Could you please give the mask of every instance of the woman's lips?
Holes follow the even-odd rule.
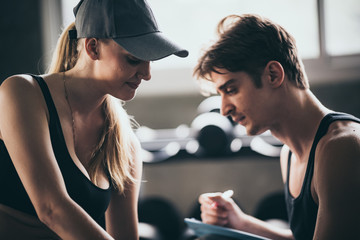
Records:
[[[127,84],[130,88],[135,89],[137,89],[140,84],[140,82],[127,82]]]

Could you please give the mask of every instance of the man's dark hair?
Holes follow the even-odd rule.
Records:
[[[194,70],[194,76],[211,81],[210,75],[212,71],[219,73],[215,68],[225,69],[231,72],[243,71],[249,74],[253,79],[255,86],[261,88],[261,75],[266,64],[270,61],[277,61],[282,65],[289,80],[299,88],[304,89],[310,88],[308,82],[301,60],[298,55],[295,40],[286,30],[279,25],[259,16],[246,14],[241,16],[235,15],[231,15],[226,17],[219,22],[217,29],[219,39],[203,54]]]

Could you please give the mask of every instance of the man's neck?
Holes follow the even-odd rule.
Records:
[[[271,133],[282,142],[288,146],[292,152],[296,155],[297,159],[306,161],[320,122],[325,115],[331,111],[323,106],[311,92],[310,90],[303,90],[305,91],[300,91],[298,95],[294,95],[294,98],[287,102],[284,108],[283,115],[279,119],[278,125],[271,129]]]

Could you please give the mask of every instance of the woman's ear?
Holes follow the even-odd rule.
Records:
[[[267,76],[268,84],[274,88],[280,87],[282,84],[284,80],[285,75],[284,70],[281,64],[277,61],[269,61],[266,66],[265,69]]]
[[[98,55],[98,49],[99,43],[98,39],[94,38],[86,38],[85,41],[85,48],[88,55],[92,60],[98,60],[99,56]]]

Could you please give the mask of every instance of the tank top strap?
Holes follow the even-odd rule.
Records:
[[[287,171],[286,182],[287,187],[289,183],[290,168],[291,164],[291,159],[292,153],[289,149],[288,157],[287,166]]]
[[[304,179],[300,194],[297,198],[293,198],[290,194],[288,184],[291,153],[289,153],[287,183],[285,186],[285,193],[286,203],[289,219],[290,227],[296,239],[312,239],[316,223],[318,210],[318,206],[313,199],[311,191],[311,184],[314,170],[315,153],[317,145],[322,137],[327,134],[330,124],[335,121],[352,121],[360,123],[360,119],[348,114],[335,112],[326,115],[321,121],[319,125],[312,144]]]
[[[311,159],[313,160],[315,155],[315,151],[318,143],[322,137],[326,134],[331,123],[335,121],[341,120],[345,121],[348,120],[358,122],[360,122],[360,119],[357,118],[349,114],[337,112],[333,112],[335,113],[330,113],[325,116],[321,121],[312,145],[309,157],[309,161]]]
[[[306,174],[310,176],[309,177],[305,176],[308,180],[306,184],[310,186],[313,174],[314,162],[315,154],[318,143],[322,137],[326,134],[331,123],[339,120],[346,121],[348,120],[351,121],[359,122],[360,124],[360,119],[357,118],[349,114],[338,112],[334,112],[326,115],[321,121],[318,129],[315,136],[310,152],[308,166],[308,170]]]
[[[345,120],[354,121],[360,123],[360,119],[357,118],[352,115],[344,113],[338,112],[333,112],[326,115],[325,116],[321,121],[317,130],[310,152],[309,156],[307,169],[306,172],[304,185],[308,185],[310,186],[313,174],[313,170],[315,154],[316,148],[321,138],[326,134],[331,123],[338,120],[347,121]],[[291,159],[292,153],[289,149],[288,159],[287,170],[287,175],[286,182],[288,186],[290,173]]]
[[[50,124],[51,124],[54,119],[54,116],[57,115],[56,108],[52,98],[48,87],[46,83],[43,78],[37,75],[34,75],[30,74],[37,82],[38,83],[40,87],[46,103],[49,112]]]

